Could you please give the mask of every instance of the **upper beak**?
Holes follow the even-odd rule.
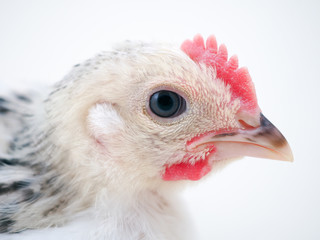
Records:
[[[232,131],[226,131],[222,133],[209,133],[195,141],[188,147],[192,149],[204,147],[209,145],[213,145],[216,147],[216,151],[212,158],[215,160],[220,160],[248,156],[288,161],[293,162],[293,154],[287,141],[281,133],[263,114],[260,114],[260,125],[257,127],[249,127]]]

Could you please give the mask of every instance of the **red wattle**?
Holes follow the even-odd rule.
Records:
[[[185,163],[183,162],[178,164],[174,164],[166,168],[165,172],[162,176],[163,180],[169,181],[184,180],[191,180],[195,181],[200,179],[208,173],[210,172],[211,168],[211,167],[208,163],[208,159],[204,159],[206,160],[201,160],[192,165],[191,163]]]
[[[210,157],[217,151],[214,145],[209,145],[204,148],[200,150],[189,150],[185,155],[182,162],[180,163],[169,165],[166,166],[164,174],[162,175],[162,179],[166,181],[189,180],[195,181],[200,179],[211,171],[212,166],[209,162]],[[202,136],[196,136],[187,142],[187,149],[189,149],[188,146],[192,145],[195,141],[199,140]],[[202,155],[199,160],[199,154]]]

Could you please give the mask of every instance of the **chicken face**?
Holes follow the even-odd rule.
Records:
[[[139,45],[128,43],[114,51],[111,64],[107,61],[89,75],[86,79],[96,79],[95,85],[100,87],[95,87],[95,98],[88,109],[87,124],[90,136],[94,143],[94,151],[101,155],[95,157],[103,160],[103,167],[111,165],[114,171],[119,173],[119,179],[130,176],[130,181],[149,182],[180,180],[198,180],[220,165],[219,162],[246,156],[250,156],[286,160],[292,160],[292,154],[285,139],[277,129],[262,115],[257,103],[253,84],[246,70],[238,69],[237,60],[234,56],[228,61],[224,45],[217,51],[215,39],[209,38],[206,49],[201,37],[197,36],[193,42],[188,41],[181,46],[183,51],[173,50],[167,46]]]

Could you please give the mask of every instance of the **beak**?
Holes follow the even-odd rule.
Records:
[[[247,124],[245,128],[232,131],[225,131],[222,133],[209,133],[199,138],[188,146],[189,150],[194,149],[201,149],[214,145],[216,149],[216,153],[212,156],[213,160],[221,160],[246,156],[287,161],[292,162],[293,160],[293,154],[287,141],[281,133],[263,114],[260,114],[260,125],[256,127],[252,127]]]

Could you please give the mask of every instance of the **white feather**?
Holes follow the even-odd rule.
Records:
[[[236,101],[232,102],[230,88],[220,80],[216,79],[214,69],[206,68],[195,63],[182,52],[163,45],[134,43],[127,42],[113,52],[103,53],[77,67],[59,83],[54,88],[44,103],[38,104],[38,108],[32,110],[34,117],[26,122],[29,131],[23,136],[33,143],[32,147],[13,152],[20,157],[25,155],[33,170],[20,171],[17,167],[15,174],[7,167],[0,180],[8,179],[16,181],[34,176],[29,187],[34,193],[40,193],[31,201],[26,201],[17,206],[12,217],[14,223],[10,231],[20,231],[26,229],[34,229],[11,235],[1,234],[0,239],[6,240],[67,239],[82,240],[183,240],[194,239],[192,227],[176,194],[185,181],[169,182],[164,181],[161,176],[166,166],[181,161],[186,153],[185,149],[186,141],[205,131],[228,127],[233,128],[238,126],[234,116],[240,104]],[[180,92],[188,101],[186,112],[175,118],[164,121],[151,115],[147,105],[150,94],[159,88],[172,89]],[[24,197],[22,190],[13,196]]]

